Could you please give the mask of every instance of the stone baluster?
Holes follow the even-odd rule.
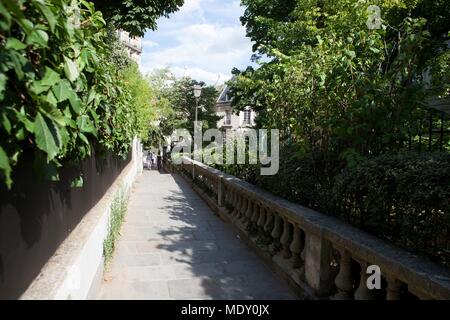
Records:
[[[245,213],[242,221],[244,222],[242,223],[249,223],[251,218],[252,213],[254,204],[253,199],[247,197],[248,205],[247,204],[247,209]]]
[[[209,182],[210,188],[213,193],[213,194],[217,194],[216,181],[217,181],[216,177],[215,177],[212,175],[210,175],[210,179]]]
[[[241,204],[240,204],[237,217],[238,219],[242,219],[245,215],[246,209],[247,211],[248,204],[248,200],[245,194],[241,192],[240,195],[241,200]]]
[[[229,197],[230,201],[229,203],[230,207],[230,211],[229,214],[231,215],[233,213],[234,209],[234,188],[230,185],[228,185],[228,191],[230,195]]]
[[[353,285],[353,281],[351,273],[351,261],[352,261],[350,252],[344,249],[338,249],[339,253],[340,253],[339,270],[338,274],[335,279],[335,284],[338,290],[338,292],[334,297],[335,300],[348,300],[352,298]]]
[[[292,242],[290,246],[290,250],[292,254],[293,258],[293,268],[297,268],[301,267],[302,263],[301,254],[304,246],[303,241],[302,235],[302,231],[298,226],[294,225],[293,227],[294,231],[293,238]]]
[[[306,244],[306,233],[305,236],[305,241],[302,252],[301,253],[300,258],[303,263],[302,264],[300,268],[300,278],[302,281],[306,281],[306,253],[307,249]]]
[[[218,194],[218,184],[220,180],[220,178],[212,176],[213,178],[211,180],[211,189],[213,190],[214,194]]]
[[[367,286],[367,282],[368,276],[367,271],[368,263],[364,261],[357,260],[361,267],[360,278],[360,282],[358,287],[355,292],[354,297],[355,300],[373,300],[375,299],[373,290],[369,290]]]
[[[271,235],[270,234],[273,228],[274,224],[274,216],[272,212],[271,213],[269,209],[266,209],[266,222],[264,226],[264,230],[267,234]]]
[[[237,189],[234,189],[234,199],[233,210],[230,214],[234,216],[237,215],[239,208],[239,207],[241,204],[241,199],[239,195],[239,193]]]
[[[205,182],[205,185],[207,189],[211,190],[210,186],[211,182],[211,179],[209,175],[205,169],[204,172],[202,174],[204,178]]]
[[[251,222],[252,225],[255,230],[257,229],[257,222],[259,218],[259,206],[257,202],[254,202],[250,218]]]
[[[290,245],[292,241],[293,236],[292,233],[292,224],[285,217],[284,221],[283,232],[280,241],[282,245],[283,249],[283,257],[284,259],[288,259],[292,257],[292,254],[290,250]]]
[[[317,296],[322,297],[328,296],[332,285],[331,272],[331,253],[332,249],[331,242],[324,238],[322,233],[318,233],[305,230],[305,245],[304,268],[305,282],[312,288]]]
[[[225,183],[223,183],[224,182],[223,178],[221,181],[222,181],[223,188],[225,203],[226,205],[230,204],[230,191],[229,186]]]
[[[266,222],[266,211],[264,206],[260,203],[258,207],[259,207],[259,218],[257,222],[257,226],[260,231],[262,231],[264,230],[264,226]]]
[[[232,205],[233,191],[229,184],[224,185],[226,186],[226,203],[231,207]]]
[[[217,197],[217,203],[219,208],[223,207],[225,206],[226,198],[226,194],[225,187],[223,181],[223,180],[220,176],[216,179]]]
[[[274,227],[271,233],[272,238],[274,239],[274,243],[276,244],[278,243],[283,231],[282,220],[278,213],[274,213]]]
[[[386,299],[389,300],[400,300],[401,294],[401,287],[403,284],[402,282],[398,280],[393,277],[387,276],[386,279],[387,283],[386,294]]]

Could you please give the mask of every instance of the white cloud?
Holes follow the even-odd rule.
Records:
[[[203,81],[208,84],[213,85],[218,84],[222,84],[226,81],[230,79],[230,76],[222,73],[215,73],[211,72],[198,68],[193,68],[185,67],[187,68],[174,67],[170,67],[171,71],[173,72],[176,77],[180,77],[187,76],[196,80]]]
[[[221,83],[230,78],[230,72],[233,67],[244,67],[250,63],[251,49],[251,41],[245,37],[245,29],[240,24],[239,19],[243,9],[239,7],[239,1],[205,0],[188,0],[180,11],[172,15],[170,19],[161,20],[159,24],[159,30],[154,33],[148,33],[143,43],[144,51],[142,58],[142,71],[146,73],[160,67],[170,67],[177,76],[181,76],[186,72],[193,78],[212,84],[216,83],[219,74]]]
[[[159,44],[156,42],[151,40],[143,39],[142,42],[142,46],[145,48],[150,48],[157,47]]]
[[[183,6],[180,11],[182,14],[186,14],[190,13],[199,12],[203,13],[202,6],[202,0],[186,0]]]

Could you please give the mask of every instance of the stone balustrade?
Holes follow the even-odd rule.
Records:
[[[164,164],[166,170],[179,173],[185,177],[217,213],[232,224],[243,239],[268,261],[273,269],[308,296],[315,298],[368,300],[373,299],[397,300],[402,299],[450,299],[450,272],[446,269],[398,248],[341,221],[273,195],[251,184],[188,158],[183,158],[184,164],[176,165],[166,158]],[[381,289],[369,290],[366,281],[371,274],[367,272],[369,266],[377,266],[381,272]]]

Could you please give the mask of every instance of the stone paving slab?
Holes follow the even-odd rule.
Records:
[[[127,213],[113,259],[105,273],[103,281],[96,299],[143,300],[192,299],[297,299],[286,284],[277,278],[267,266],[239,239],[232,229],[219,219],[189,186],[179,177],[152,171],[145,171],[138,179],[131,195]]]

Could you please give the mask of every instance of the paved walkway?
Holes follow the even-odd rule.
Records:
[[[221,221],[186,183],[179,177],[166,174],[161,174],[156,171],[146,171],[139,178],[132,193],[126,218],[112,263],[105,274],[104,279],[98,294],[97,299],[282,299],[296,299],[285,283],[281,282],[255,254],[248,249],[225,223]]]

